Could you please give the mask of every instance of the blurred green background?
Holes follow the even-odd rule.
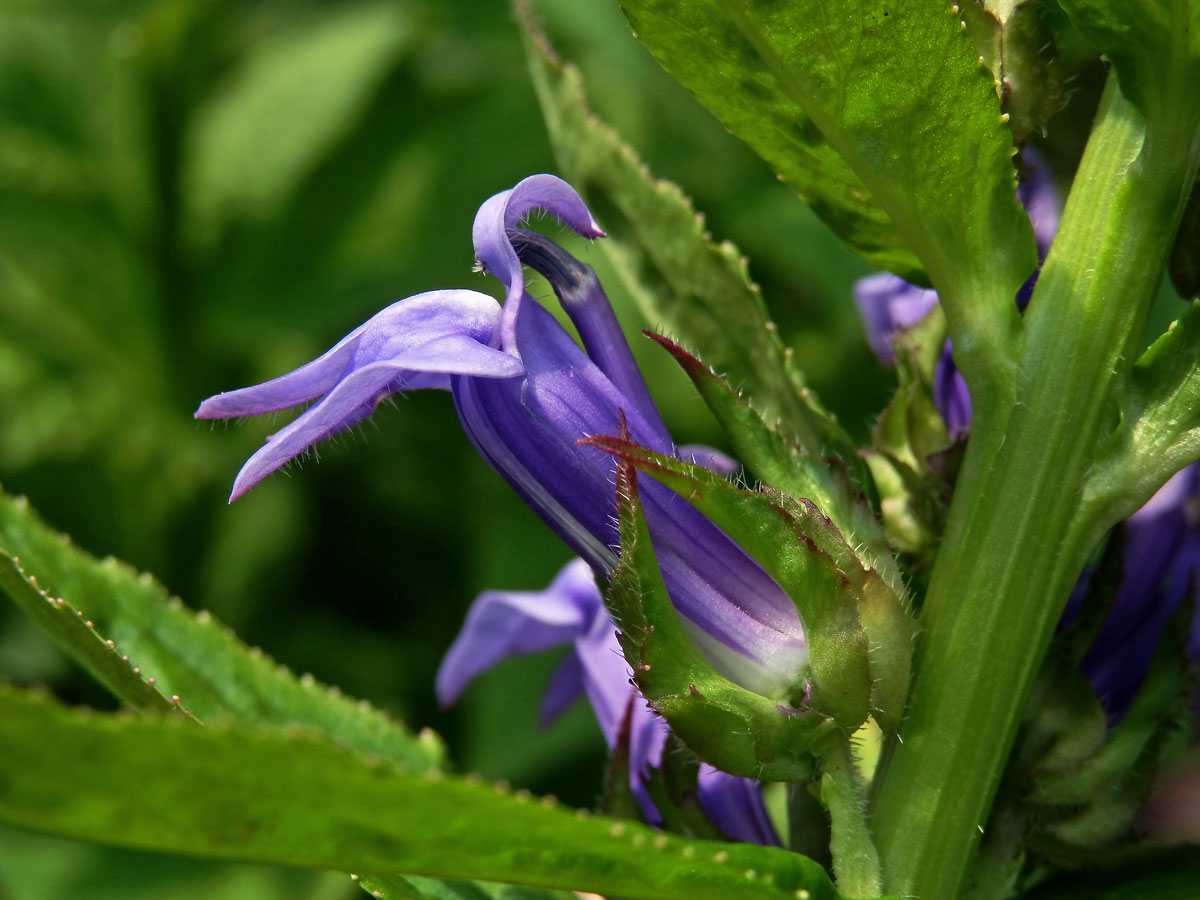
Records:
[[[512,15],[503,0],[236,3],[211,0],[49,2],[6,0],[0,8],[0,482],[93,554],[117,556],[154,573],[190,606],[211,611],[278,660],[445,735],[458,766],[589,806],[600,787],[605,752],[598,731],[582,706],[545,732],[536,727],[537,701],[556,654],[509,662],[478,681],[455,709],[440,711],[432,695],[433,673],[473,597],[483,588],[541,588],[569,554],[471,450],[445,394],[400,397],[357,431],[322,447],[319,459],[273,477],[231,508],[225,502],[233,476],[274,423],[197,424],[190,415],[204,396],[270,378],[310,359],[391,300],[428,289],[465,286],[497,294],[495,281],[473,273],[469,226],[480,201],[533,172],[554,170]],[[560,52],[581,66],[595,108],[641,152],[656,174],[680,183],[707,215],[714,236],[736,241],[811,382],[859,437],[887,396],[887,378],[864,345],[848,289],[866,267],[840,246],[754,155],[733,139],[648,57],[611,0],[544,0],[535,4]],[[209,863],[96,847],[0,828],[0,898],[341,898],[358,893],[345,876]],[[8,606],[0,603],[0,678],[44,685],[71,701],[106,707],[113,703]],[[646,324],[609,277],[610,291],[677,440],[721,443],[706,412],[664,354],[637,334]],[[602,255],[572,244],[602,271]]]

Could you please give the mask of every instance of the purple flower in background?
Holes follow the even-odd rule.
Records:
[[[891,340],[898,330],[914,325],[923,319],[937,305],[938,297],[934,290],[918,287],[891,273],[881,272],[859,279],[853,289],[855,304],[863,321],[868,342],[880,361],[889,366],[896,362]]]
[[[1102,627],[1081,664],[1083,672],[1115,721],[1126,712],[1147,672],[1154,650],[1168,623],[1186,599],[1195,604],[1200,575],[1200,464],[1193,464],[1174,475],[1149,502],[1120,525],[1124,540],[1122,575],[1112,606]],[[1194,618],[1187,649],[1190,657],[1200,656],[1200,618]]]
[[[916,324],[932,310],[938,300],[936,291],[916,286],[890,273],[880,273],[859,279],[854,288],[854,299],[865,327],[869,344],[881,361],[888,365],[895,363],[890,341],[897,330]],[[1045,164],[1032,149],[1026,148],[1022,153],[1026,169],[1018,183],[1017,194],[1032,221],[1040,261],[1045,259],[1057,228],[1061,213],[1058,196]],[[953,361],[951,342],[947,340],[934,372],[933,399],[951,437],[965,435],[969,430],[971,418],[971,402],[966,385]],[[1028,304],[1038,274],[1036,270],[1023,285],[1014,299],[1022,311]]]
[[[591,568],[579,558],[566,565],[545,590],[532,592],[487,591],[476,598],[462,629],[444,659],[437,678],[437,694],[443,706],[455,702],[472,678],[505,658],[568,644],[572,647],[553,674],[542,702],[541,723],[548,724],[583,694],[587,696],[608,745],[612,748],[626,738],[629,749],[631,787],[647,819],[656,823],[661,820],[645,786],[653,768],[661,767],[667,735],[667,725],[648,707],[631,684],[629,668],[622,655],[614,624],[604,604]],[[780,841],[763,808],[761,790],[754,782],[722,773],[702,763],[698,779],[698,799],[707,816],[731,839],[776,845]]]
[[[473,237],[478,264],[506,286],[504,305],[471,291],[441,291],[402,300],[382,311],[317,360],[271,382],[209,398],[196,413],[198,419],[249,416],[314,401],[312,406],[268,440],[238,473],[231,500],[318,441],[363,420],[388,394],[421,388],[450,389],[463,429],[481,455],[596,573],[605,576],[616,566],[618,542],[613,457],[577,442],[588,435],[618,432],[623,414],[632,439],[662,453],[676,452],[595,274],[548,239],[517,227],[531,211],[546,210],[584,238],[604,236],[580,198],[564,181],[538,174],[485,201],[475,218]],[[656,482],[643,489],[645,513],[668,592],[690,636],[718,670],[749,689],[780,699],[793,689],[808,660],[804,630],[791,599],[743,550],[684,500]],[[463,632],[471,653],[452,649],[439,677],[439,690],[448,698],[490,662],[510,654],[565,641],[574,643],[578,678],[560,672],[549,701],[551,710],[582,683],[608,737],[622,720],[610,689],[594,685],[583,662],[599,656],[588,637],[596,627],[612,638],[611,623],[597,625],[599,605],[585,610],[572,580],[542,596],[549,619],[539,618],[530,605],[495,599],[520,595],[484,594]],[[579,333],[582,348],[525,289],[523,263],[545,275]],[[638,790],[643,772],[661,751],[638,712],[636,756],[630,760]],[[613,639],[608,669],[629,702],[628,672]]]
[[[915,324],[925,317],[938,303],[936,291],[918,287],[891,273],[878,273],[861,279],[854,286],[854,299],[866,329],[869,344],[881,361],[888,365],[894,364],[895,358],[891,340],[897,331]],[[951,342],[947,340],[936,364],[933,385],[933,396],[935,405],[945,424],[948,434],[953,438],[968,431],[971,418],[971,402],[965,383],[953,361]]]

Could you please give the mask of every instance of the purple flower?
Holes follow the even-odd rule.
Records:
[[[194,415],[199,419],[218,419],[256,415],[289,408],[314,400],[319,401],[269,438],[266,444],[247,461],[236,478],[230,498],[232,503],[265,477],[323,439],[347,429],[369,416],[384,397],[399,391],[448,386],[448,376],[456,374],[485,378],[512,378],[523,373],[520,361],[488,345],[500,316],[500,306],[488,295],[464,290],[448,290],[420,294],[392,304],[360,326],[321,357],[281,377],[256,386],[219,394],[204,401]]]
[[[1123,539],[1123,571],[1112,606],[1100,631],[1080,666],[1113,720],[1119,719],[1130,705],[1149,668],[1152,655],[1168,623],[1186,599],[1195,604],[1200,576],[1200,464],[1193,464],[1174,475],[1149,502],[1119,526]],[[1200,618],[1194,618],[1188,645],[1189,657],[1200,655]]]
[[[672,453],[675,447],[654,405],[609,302],[594,273],[549,240],[533,233],[513,231],[514,207],[522,214],[538,206],[559,214],[565,183],[547,176],[535,176],[484,203],[473,228],[477,257],[484,269],[500,278],[508,288],[500,331],[501,349],[520,356],[525,366],[524,378],[507,380],[454,376],[451,389],[465,430],[481,454],[593,570],[605,576],[614,569],[619,541],[615,520],[614,460],[607,453],[576,443],[587,435],[617,433],[623,411],[632,439],[659,452]],[[670,489],[654,483],[643,492],[647,519],[666,586],[693,639],[725,675],[769,697],[784,694],[808,659],[803,629],[791,600],[734,542]],[[582,349],[542,306],[525,295],[521,261],[544,274],[579,332]],[[550,179],[555,193],[542,192],[543,179]]]
[[[507,286],[503,309],[487,296],[467,291],[445,291],[419,295],[390,305],[317,360],[271,382],[209,398],[196,413],[198,419],[249,416],[315,400],[315,404],[274,435],[244,466],[235,482],[232,500],[313,444],[364,419],[388,393],[448,385],[465,431],[480,453],[592,569],[604,575],[615,567],[619,541],[615,521],[614,460],[606,453],[577,443],[590,434],[616,433],[623,412],[633,439],[660,452],[673,453],[674,445],[654,405],[610,305],[593,272],[546,238],[515,228],[526,214],[544,208],[586,238],[602,235],[578,195],[559,178],[537,174],[483,203],[472,230],[479,264]],[[792,600],[731,540],[671,490],[653,483],[645,492],[646,512],[667,587],[694,640],[726,675],[767,696],[782,695],[806,664],[808,647]],[[518,250],[549,279],[582,338],[582,349],[541,305],[526,295]]]
[[[891,273],[881,272],[859,279],[853,287],[854,300],[865,327],[868,342],[878,358],[889,367],[896,362],[891,339],[898,330],[914,325],[923,319],[938,303],[937,293],[931,289],[920,288]]]
[[[667,724],[648,708],[631,684],[629,667],[622,655],[613,621],[604,605],[591,568],[577,558],[565,566],[545,590],[529,592],[486,591],[476,599],[459,634],[444,659],[437,677],[437,695],[444,706],[454,702],[472,679],[502,659],[570,643],[571,648],[554,673],[543,699],[540,722],[548,724],[583,694],[587,696],[608,745],[613,748],[625,738],[629,747],[631,787],[647,819],[658,824],[661,820],[646,787],[652,770],[661,767],[667,735]],[[730,839],[778,845],[779,839],[764,810],[760,788],[752,781],[727,775],[702,763],[698,781],[698,798],[707,815]]]
[[[916,324],[932,310],[938,300],[936,292],[912,284],[890,273],[880,273],[860,279],[854,286],[854,298],[866,331],[868,342],[879,359],[886,365],[895,364],[891,341],[898,329]],[[1040,261],[1048,252],[1060,219],[1060,207],[1058,197],[1044,161],[1029,147],[1022,153],[1025,170],[1018,183],[1017,194],[1032,222]],[[934,371],[933,399],[951,438],[968,433],[971,419],[971,403],[967,387],[953,360],[951,342],[947,340]],[[1024,311],[1030,299],[1041,264],[1030,276],[1015,297],[1018,307]]]
[[[247,416],[316,401],[248,461],[235,482],[232,499],[318,441],[360,421],[389,393],[431,387],[450,389],[464,430],[481,455],[598,575],[605,576],[616,566],[618,542],[613,457],[578,442],[585,436],[617,432],[624,415],[631,438],[662,453],[676,452],[595,273],[544,237],[517,227],[531,211],[546,210],[584,238],[603,236],[579,196],[559,178],[537,174],[484,202],[475,219],[473,236],[478,264],[506,286],[504,305],[470,291],[443,291],[401,300],[378,314],[317,360],[272,382],[212,397],[196,412],[199,419]],[[667,590],[690,636],[716,668],[743,686],[775,699],[794,691],[808,661],[804,630],[791,599],[742,549],[683,499],[654,482],[642,490],[645,512]],[[452,697],[473,675],[502,656],[568,640],[574,643],[578,678],[561,672],[548,701],[552,710],[581,683],[592,700],[607,737],[622,722],[610,688],[587,675],[599,654],[585,638],[597,627],[611,639],[611,624],[597,624],[600,606],[584,608],[574,581],[567,581],[556,602],[543,596],[549,619],[539,619],[534,608],[511,601],[515,595],[485,594],[460,638],[472,651],[452,649],[439,678],[439,692]],[[581,337],[582,348],[524,288],[523,262],[540,271],[550,283]],[[655,741],[646,736],[636,742],[635,772],[655,763]],[[613,642],[608,675],[629,698],[628,677]],[[544,624],[523,635],[531,620]]]

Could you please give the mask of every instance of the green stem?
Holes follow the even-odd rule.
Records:
[[[820,784],[822,799],[830,814],[830,848],[837,889],[843,896],[859,898],[877,897],[881,892],[880,860],[867,822],[865,802],[860,778],[855,765],[850,742],[843,734],[837,733],[825,738],[813,747],[821,772]]]
[[[1122,96],[1111,78],[1052,250],[1046,262],[1023,329],[1011,405],[979,409],[922,615],[909,717],[877,777],[873,820],[888,892],[937,900],[959,897],[980,840],[1032,683],[1089,547],[1074,521],[1087,471],[1102,437],[1114,426],[1113,385],[1127,373],[1148,307],[1154,296],[1179,215],[1181,188],[1194,173],[1194,121],[1166,122],[1156,131]]]

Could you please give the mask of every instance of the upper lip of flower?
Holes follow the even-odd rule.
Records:
[[[492,196],[481,205],[473,225],[472,236],[476,259],[482,269],[498,278],[506,287],[507,295],[498,334],[499,346],[507,352],[519,355],[516,336],[516,321],[524,294],[524,278],[522,265],[511,240],[512,233],[527,215],[536,210],[545,210],[583,237],[591,239],[605,236],[578,194],[565,182],[552,175],[540,174],[526,177],[511,189]]]

